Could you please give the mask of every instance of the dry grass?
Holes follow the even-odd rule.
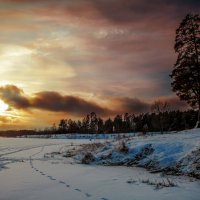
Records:
[[[149,185],[154,186],[154,189],[158,190],[166,187],[176,187],[177,185],[174,181],[168,178],[159,180],[141,179],[143,180],[139,179],[140,180],[131,179],[127,180],[127,183],[130,184],[139,183],[137,182]]]

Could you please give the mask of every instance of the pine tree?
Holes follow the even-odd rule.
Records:
[[[174,92],[178,95],[180,99],[185,101],[194,108],[198,109],[198,119],[196,124],[196,128],[200,123],[200,16],[198,15],[188,14],[183,20],[180,25],[176,32],[175,44],[174,48],[176,53],[178,53],[178,57],[171,75],[172,80],[171,84]]]
[[[160,132],[163,134],[165,123],[164,125],[165,117],[165,112],[169,111],[170,106],[169,105],[166,101],[165,101],[158,100],[154,102],[152,106],[152,111],[158,116],[158,120],[160,129]]]
[[[67,120],[63,119],[61,119],[59,125],[59,131],[60,131],[64,133],[66,132],[67,128]]]
[[[90,115],[90,129],[91,133],[97,133],[98,129],[98,123],[97,116],[95,112],[91,112]]]
[[[119,133],[123,131],[123,124],[122,115],[117,115],[114,119],[113,124],[114,122],[114,128],[117,133]]]
[[[106,133],[112,133],[113,131],[113,122],[109,117],[109,119],[105,121],[104,128]]]
[[[103,133],[104,131],[104,124],[103,119],[99,118],[98,118],[97,122],[98,120],[97,124],[98,128],[98,133]]]

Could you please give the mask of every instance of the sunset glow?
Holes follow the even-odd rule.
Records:
[[[153,101],[160,98],[168,100],[179,109],[185,108],[185,104],[179,100],[171,90],[169,75],[176,60],[176,56],[173,49],[175,30],[181,19],[189,12],[197,12],[199,7],[199,1],[150,1],[145,0],[139,1],[135,0],[129,1],[118,0],[114,1],[89,0],[61,1],[53,0],[49,1],[43,0],[39,1],[21,0],[0,0],[0,30],[1,34],[0,41],[0,97],[6,104],[1,103],[1,112],[5,111],[8,107],[12,108],[8,113],[12,115],[14,110],[23,116],[24,122],[16,121],[13,126],[24,128],[28,126],[33,127],[42,127],[34,120],[42,121],[45,127],[57,122],[58,117],[71,117],[78,119],[93,111],[103,117],[112,117],[117,113],[122,113],[126,112],[138,114],[144,112],[148,112]],[[9,127],[9,120],[1,119],[1,128]],[[46,113],[51,113],[55,118],[51,117]]]
[[[9,107],[9,106],[2,101],[0,99],[0,115],[4,113]]]

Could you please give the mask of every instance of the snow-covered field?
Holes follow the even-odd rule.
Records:
[[[200,181],[190,177],[180,176],[167,176],[162,173],[151,174],[144,169],[135,167],[115,166],[107,166],[97,165],[101,160],[102,155],[106,156],[106,152],[110,151],[114,152],[113,157],[113,161],[117,161],[123,156],[113,151],[119,141],[111,142],[109,148],[96,152],[95,155],[97,160],[91,165],[85,165],[79,164],[70,157],[63,157],[68,150],[76,149],[82,144],[90,144],[94,142],[100,143],[104,143],[104,139],[98,140],[84,139],[48,139],[26,138],[0,138],[0,200],[80,200],[122,200],[142,200],[146,199],[151,200],[157,199],[164,200],[172,199],[181,200],[199,200],[200,192]],[[200,130],[192,131],[170,135],[162,135],[135,137],[129,139],[126,143],[129,149],[129,153],[124,155],[124,159],[132,155],[133,151],[145,145],[151,144],[156,150],[156,154],[150,154],[164,165],[180,160],[195,149],[198,149],[200,145]],[[174,183],[175,187],[164,187],[157,189],[154,183],[168,182],[168,180]],[[185,169],[189,169],[185,164]],[[171,158],[169,155],[173,155]]]

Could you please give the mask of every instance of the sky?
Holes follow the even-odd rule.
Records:
[[[126,112],[137,114],[150,111],[151,106],[154,101],[159,99],[167,101],[173,107],[177,109],[184,109],[186,105],[178,99],[171,89],[169,76],[177,57],[173,49],[175,36],[175,31],[187,13],[200,13],[200,0],[194,0],[74,0],[0,0],[0,72],[1,76],[0,83],[0,130],[7,129],[16,129],[37,128],[49,126],[63,118],[69,118],[78,119],[95,110],[98,116],[109,117]]]

